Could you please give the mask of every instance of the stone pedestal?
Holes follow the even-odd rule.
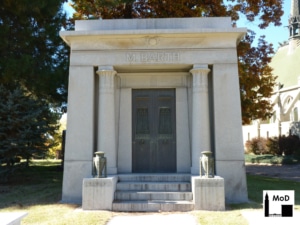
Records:
[[[118,176],[112,176],[114,177],[102,178],[87,178],[83,179],[82,203],[82,206],[83,210],[112,210],[112,205],[114,198],[114,193],[116,189],[117,177]]]
[[[218,176],[216,176],[213,178],[204,178],[197,176],[196,177],[192,177],[192,188],[195,207],[195,210],[202,210],[221,211],[225,210],[225,196],[224,183],[224,179]]]

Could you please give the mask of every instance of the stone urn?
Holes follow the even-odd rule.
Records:
[[[213,178],[214,176],[214,158],[212,156],[213,153],[210,151],[203,151],[202,153],[202,157],[200,157],[200,176],[203,177],[203,176],[207,178]]]
[[[94,153],[95,155],[95,157],[93,159],[93,176],[99,178],[103,178],[107,177],[107,161],[105,156],[104,158],[104,152],[99,151]]]

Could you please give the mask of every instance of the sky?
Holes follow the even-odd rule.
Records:
[[[257,41],[260,36],[264,35],[267,37],[265,38],[268,43],[272,43],[275,50],[279,47],[279,43],[283,43],[283,42],[288,40],[289,36],[288,27],[287,29],[289,14],[290,14],[291,0],[284,0],[283,11],[284,9],[284,14],[281,19],[282,25],[280,26],[274,27],[276,26],[270,25],[265,29],[261,29],[258,27],[259,21],[250,22],[245,19],[242,15],[239,21],[237,21],[237,26],[240,27],[244,27],[248,29],[253,30],[256,34],[256,38],[253,46],[257,46]],[[69,3],[64,3],[64,8],[67,12],[70,17],[74,11],[68,4]]]
[[[291,4],[291,0],[284,0],[283,11],[284,9],[284,15],[281,17],[281,21],[282,25],[280,26],[276,26],[270,25],[265,29],[261,29],[258,27],[259,21],[250,22],[245,19],[246,18],[242,18],[238,21],[237,22],[237,26],[240,27],[245,27],[248,29],[253,30],[256,34],[256,43],[254,43],[254,46],[258,45],[257,44],[257,40],[259,36],[265,35],[268,43],[272,43],[274,47],[275,51],[277,49],[279,45],[278,43],[283,43],[284,41],[288,41],[289,36],[289,32],[287,27],[288,25],[288,20],[290,13]]]

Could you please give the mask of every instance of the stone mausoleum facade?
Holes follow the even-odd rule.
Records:
[[[225,179],[225,197],[227,202],[247,202],[247,193],[244,160],[236,45],[246,32],[246,28],[232,28],[230,18],[220,18],[183,18],[161,19],[128,19],[76,21],[75,31],[63,31],[59,34],[71,48],[70,63],[68,107],[68,118],[62,200],[66,202],[82,202],[83,179],[92,177],[92,162],[95,151],[104,151],[107,158],[107,169],[109,177],[117,177],[123,174],[187,174],[191,176],[199,176],[199,159],[202,151],[213,151],[215,159],[215,174]]]

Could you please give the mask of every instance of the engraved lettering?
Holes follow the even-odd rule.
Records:
[[[173,61],[179,61],[180,60],[180,56],[179,53],[173,53]]]
[[[142,62],[147,62],[147,53],[141,53],[141,58],[140,58]]]
[[[150,53],[148,59],[148,61],[157,61],[157,53]]]
[[[176,52],[145,52],[141,53],[128,53],[126,54],[126,58],[128,62],[141,62],[145,63],[162,62],[178,62],[180,59],[180,53]]]
[[[136,55],[132,53],[127,53],[127,61],[132,62],[136,61]]]
[[[165,60],[164,53],[158,53],[158,61],[162,61],[161,62],[165,61],[164,58]]]

